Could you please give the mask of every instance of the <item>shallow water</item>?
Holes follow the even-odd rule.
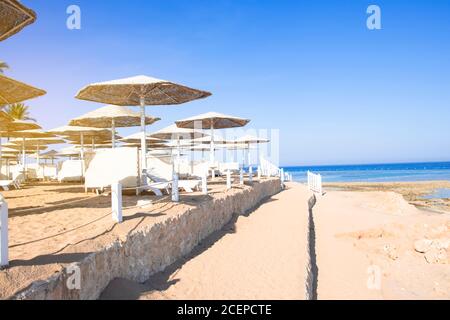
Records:
[[[427,199],[450,199],[450,189],[448,188],[438,188],[440,189],[436,189],[431,193],[423,196],[420,198]]]

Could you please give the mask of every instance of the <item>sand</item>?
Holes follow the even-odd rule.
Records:
[[[437,187],[445,187],[446,183],[425,183],[364,184],[347,186],[351,191],[338,191],[327,187],[325,196],[319,197],[313,210],[315,237],[314,247],[317,267],[317,299],[450,299],[450,274],[448,246],[450,235],[450,214],[444,207],[439,210],[423,210],[423,205],[414,206],[419,195]],[[268,200],[248,215],[240,216],[220,231],[210,236],[188,256],[141,284],[121,279],[114,280],[103,294],[101,298],[156,299],[304,299],[307,255],[307,202],[311,194],[301,184],[289,183],[289,188]],[[11,267],[0,272],[0,297],[6,297],[24,288],[33,280],[44,279],[69,263],[76,261],[129,232],[163,220],[205,200],[200,194],[181,196],[182,204],[172,204],[167,197],[158,200],[153,196],[124,196],[125,222],[117,226],[110,219],[110,197],[83,193],[82,186],[49,184],[27,187],[23,190],[2,192],[10,206],[10,251]],[[442,247],[417,251],[417,243],[424,240]],[[136,207],[138,200],[154,201],[152,206]],[[224,192],[225,185],[212,185],[214,193]]]
[[[355,191],[392,191],[401,194],[409,203],[427,210],[439,212],[450,212],[450,199],[424,199],[423,196],[427,195],[438,189],[450,189],[450,181],[422,181],[420,182],[360,182],[338,183],[326,183],[325,187],[329,189],[335,189]]]
[[[422,239],[439,239],[443,242],[450,237],[450,213],[437,213],[421,210],[410,204],[399,193],[378,191],[362,192],[328,191],[324,196],[319,198],[316,206],[313,211],[316,230],[316,247],[318,271],[318,299],[450,299],[450,270],[448,257],[443,256],[439,262],[429,263],[423,253],[415,251],[415,242]]]
[[[179,214],[209,198],[197,192],[190,194],[180,194],[180,203],[176,204],[171,202],[169,196],[157,197],[147,194],[137,197],[133,195],[123,195],[124,217],[124,222],[120,224],[113,223],[111,216],[111,200],[109,194],[98,196],[92,193],[85,193],[83,186],[78,184],[40,183],[25,185],[23,189],[18,190],[2,191],[2,195],[6,198],[9,206],[9,252],[10,266],[5,270],[0,271],[0,299],[5,298],[27,287],[33,281],[46,279],[66,265],[81,260],[90,253],[100,249],[111,243],[116,239],[136,230]],[[210,196],[226,191],[224,182],[217,180],[217,183],[208,183]],[[147,205],[138,206],[143,200]]]
[[[305,299],[306,257],[307,203],[310,194],[304,186],[289,183],[289,189],[272,197],[248,215],[240,216],[224,228],[207,239],[189,256],[171,266],[163,272],[155,275],[144,284],[133,283],[124,279],[115,279],[102,294],[102,299]]]

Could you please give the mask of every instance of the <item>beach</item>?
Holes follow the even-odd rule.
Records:
[[[102,299],[304,299],[316,295],[316,299],[448,299],[450,290],[450,274],[448,252],[450,233],[450,214],[421,210],[410,204],[398,193],[390,191],[326,191],[325,195],[319,197],[312,211],[314,232],[314,239],[308,238],[308,201],[312,195],[305,186],[297,183],[288,183],[288,189],[268,200],[248,216],[241,216],[218,235],[203,244],[187,257],[141,284],[121,279],[114,280],[102,295]],[[313,277],[312,295],[305,295],[307,277]],[[316,271],[308,266],[310,253],[314,254]],[[311,240],[314,246],[313,253],[307,249]],[[428,242],[429,248],[422,247]]]
[[[313,193],[303,184],[287,181],[285,190],[275,193],[270,179],[227,191],[222,180],[210,185],[210,196],[204,196],[197,192],[181,196],[179,204],[172,203],[168,197],[123,195],[124,223],[118,224],[111,220],[109,195],[86,194],[80,184],[58,184],[50,183],[28,186],[23,189],[3,192],[10,205],[10,268],[0,272],[1,298],[31,299],[52,298],[77,299],[82,298],[158,300],[167,299],[449,299],[450,277],[448,248],[450,241],[450,212],[417,205],[412,194],[419,195],[437,187],[447,187],[446,182],[435,182],[375,184],[326,184],[323,196],[315,195],[315,205],[309,210]],[[80,292],[55,289],[67,279],[64,269],[75,264],[82,268],[84,286]],[[252,206],[245,210],[239,209],[244,202]]]
[[[450,214],[434,212],[420,209],[410,204],[398,193],[390,191],[327,191],[325,195],[319,199],[314,210],[314,220],[316,226],[318,277],[318,299],[448,299],[450,290],[450,274],[448,248],[450,236]]]
[[[169,267],[164,271],[153,276],[143,284],[136,283],[122,279],[115,279],[102,294],[102,299],[141,299],[145,300],[164,299],[265,299],[306,299],[307,259],[307,218],[309,192],[305,186],[293,185],[282,192],[269,198],[256,209],[245,215],[241,215],[205,240],[190,254]],[[292,203],[299,203],[295,207]]]
[[[414,205],[423,209],[441,212],[450,212],[450,198],[441,197],[431,198],[427,198],[427,195],[432,195],[435,190],[450,190],[450,181],[418,181],[414,182],[342,182],[324,183],[325,187],[334,190],[365,191],[389,191],[401,194],[405,200]]]
[[[123,199],[123,222],[119,224],[111,219],[111,197],[108,192],[103,195],[86,194],[82,185],[76,184],[59,184],[51,183],[25,186],[21,189],[2,192],[10,207],[9,229],[10,235],[9,253],[10,257],[10,266],[0,272],[0,298],[39,299],[95,299],[114,276],[125,275],[143,282],[152,273],[159,271],[185,254],[189,253],[201,239],[218,230],[231,219],[236,212],[245,211],[258,204],[262,199],[275,193],[280,189],[280,181],[274,178],[256,181],[251,185],[234,185],[233,190],[227,190],[222,179],[216,178],[215,182],[209,184],[208,196],[197,191],[189,194],[181,194],[179,203],[172,202],[170,196],[158,197],[150,194],[138,196],[124,194]],[[83,277],[81,290],[67,290],[64,283],[67,279],[67,268],[78,263]],[[53,287],[42,287],[42,282]],[[114,258],[118,259],[114,264],[110,261]],[[101,264],[99,259],[106,259]]]

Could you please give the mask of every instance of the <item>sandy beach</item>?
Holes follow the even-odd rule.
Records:
[[[418,181],[416,182],[366,182],[326,183],[324,186],[330,190],[368,191],[390,191],[398,193],[402,195],[406,201],[418,207],[428,210],[440,212],[450,212],[450,199],[443,199],[439,198],[433,199],[425,199],[423,197],[438,189],[450,189],[450,181]]]
[[[312,194],[303,184],[287,182],[287,189],[267,199],[254,209],[233,217],[224,227],[208,236],[183,257],[141,282],[121,277],[114,279],[101,294],[100,299],[311,299],[306,290],[306,280],[313,279],[313,295],[319,299],[449,299],[450,275],[448,248],[450,241],[450,212],[425,209],[408,202],[401,193],[384,190],[373,191],[389,186],[365,186],[359,191],[336,190],[336,186],[326,188],[324,196],[318,196],[312,212],[313,221],[309,221],[308,204]],[[4,298],[26,288],[33,281],[47,278],[65,266],[81,260],[116,240],[187,212],[212,198],[220,199],[224,196],[241,192],[238,186],[227,192],[222,182],[211,185],[210,197],[196,193],[182,196],[180,204],[174,204],[166,197],[124,195],[124,223],[115,225],[110,219],[110,196],[86,194],[78,184],[45,184],[4,192],[10,204],[10,245],[11,267],[0,272],[0,295]],[[392,184],[397,187],[408,188],[418,194],[436,183],[418,183],[416,188],[402,184]],[[307,268],[312,253],[315,268]],[[307,232],[312,222],[313,234]],[[249,185],[241,190],[249,190]]]
[[[318,299],[449,299],[450,279],[449,259],[447,254],[450,235],[450,214],[442,214],[421,210],[410,204],[398,193],[383,191],[329,191],[323,196],[317,198],[317,203],[313,210],[317,272],[314,276]],[[140,285],[120,278],[113,281],[103,294],[104,299],[305,299],[305,292],[300,289],[305,288],[307,245],[307,202],[311,194],[304,186],[296,183],[289,183],[289,189],[275,196],[248,216],[242,216],[203,244],[192,254]],[[430,248],[424,248],[423,243],[428,243]],[[292,206],[293,201],[300,205]]]
[[[255,210],[246,215],[242,215],[228,224],[225,228],[209,237],[188,256],[172,265],[164,271],[151,277],[147,282],[140,284],[121,279],[114,280],[102,295],[102,299],[306,299],[305,282],[306,278],[307,244],[306,238],[307,228],[307,202],[310,194],[305,186],[291,184],[288,189],[268,199]]]
[[[408,203],[401,194],[388,191],[329,191],[319,199],[314,210],[314,217],[316,229],[318,276],[318,299],[450,299],[450,274],[448,250],[450,235],[450,214],[422,210]],[[418,189],[422,188],[424,184],[420,183]]]
[[[209,184],[209,195],[205,196],[198,192],[180,195],[180,203],[170,202],[170,196],[158,197],[150,194],[141,196],[123,195],[124,220],[120,225],[111,220],[111,199],[108,193],[99,196],[92,193],[85,193],[82,185],[75,184],[41,183],[39,185],[29,184],[22,189],[2,192],[9,205],[9,242],[10,265],[8,269],[0,271],[0,298],[4,298],[26,288],[34,281],[45,279],[61,269],[62,267],[81,260],[93,252],[100,250],[118,238],[123,238],[132,233],[167,220],[214,198],[220,198],[227,194],[239,193],[243,190],[249,190],[250,186],[236,186],[230,191],[226,192],[226,187],[221,179]]]

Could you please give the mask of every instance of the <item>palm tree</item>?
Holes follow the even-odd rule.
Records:
[[[10,115],[13,119],[20,120],[30,120],[36,122],[36,120],[35,119],[30,117],[29,114],[29,110],[28,112],[29,107],[22,103],[16,103],[10,105],[6,107],[5,112]]]
[[[9,69],[9,68],[8,64],[2,61],[0,61],[0,74],[3,74],[4,72],[4,70]]]

